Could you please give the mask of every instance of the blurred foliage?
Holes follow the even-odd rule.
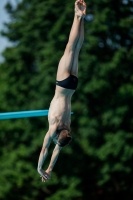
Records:
[[[113,0],[91,0],[87,2],[88,8],[85,24],[85,39],[83,47],[80,54],[79,63],[79,86],[72,99],[72,109],[75,113],[72,116],[72,125],[73,143],[62,150],[61,154],[52,174],[51,180],[45,184],[41,182],[36,169],[39,155],[43,139],[48,127],[47,119],[43,117],[24,119],[5,120],[0,122],[0,169],[1,173],[0,180],[0,199],[3,200],[11,199],[16,200],[35,200],[39,199],[52,200],[85,200],[89,199],[94,200],[113,200],[118,198],[131,200],[133,197],[133,183],[132,179],[133,175],[133,116],[132,112],[133,108],[133,1],[129,0],[121,0],[117,1]],[[59,1],[51,0],[22,0],[15,9],[9,2],[6,6],[7,12],[10,14],[11,22],[5,25],[6,29],[2,32],[14,45],[3,52],[5,60],[0,66],[0,112],[23,110],[48,109],[51,100],[54,95],[56,72],[59,60],[63,53],[67,41],[73,18],[73,4],[75,3],[70,0]],[[45,169],[48,164],[54,144],[52,144],[50,149],[48,158],[44,165]]]

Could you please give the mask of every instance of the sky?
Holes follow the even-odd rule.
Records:
[[[11,21],[10,20],[10,18],[8,14],[4,8],[4,6],[5,6],[7,2],[11,2],[14,7],[17,3],[19,1],[17,0],[0,0],[0,32],[4,29],[4,24],[2,23],[7,22]],[[0,34],[0,62],[4,61],[3,60],[2,56],[1,54],[4,49],[8,46],[9,46],[13,45],[7,40],[7,38],[2,36],[1,33]]]

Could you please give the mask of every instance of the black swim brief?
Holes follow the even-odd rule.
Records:
[[[69,89],[75,90],[77,88],[78,82],[78,78],[75,76],[71,74],[69,74],[71,75],[67,78],[61,81],[56,81],[56,85],[57,85],[64,88]]]

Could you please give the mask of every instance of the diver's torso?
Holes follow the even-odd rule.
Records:
[[[64,126],[70,129],[71,117],[71,99],[72,95],[74,92],[74,90],[67,89],[57,86],[56,87],[55,95],[50,104],[49,113],[48,115],[49,125],[57,124],[58,129],[63,127]]]

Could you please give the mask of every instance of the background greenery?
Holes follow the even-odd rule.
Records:
[[[88,8],[88,15],[85,24],[85,39],[79,60],[79,85],[72,99],[72,109],[75,113],[72,117],[72,128],[73,142],[69,146],[63,149],[52,174],[51,180],[46,183],[42,183],[36,169],[39,155],[43,139],[48,127],[47,118],[43,117],[23,119],[6,120],[0,122],[0,199],[3,200],[11,199],[16,200],[79,200],[113,200],[119,198],[129,200],[133,199],[133,113],[133,4],[132,0],[90,0],[87,2]],[[3,53],[5,60],[0,66],[0,112],[13,111],[43,109],[48,109],[51,100],[54,94],[57,65],[66,45],[73,18],[73,7],[74,1],[68,0],[31,0],[22,0],[15,9],[9,3],[5,6],[11,18],[11,22],[6,25],[6,29],[2,32],[9,40],[13,42],[14,46],[6,49]],[[47,161],[45,162],[44,169],[47,167],[54,144],[52,144]]]

